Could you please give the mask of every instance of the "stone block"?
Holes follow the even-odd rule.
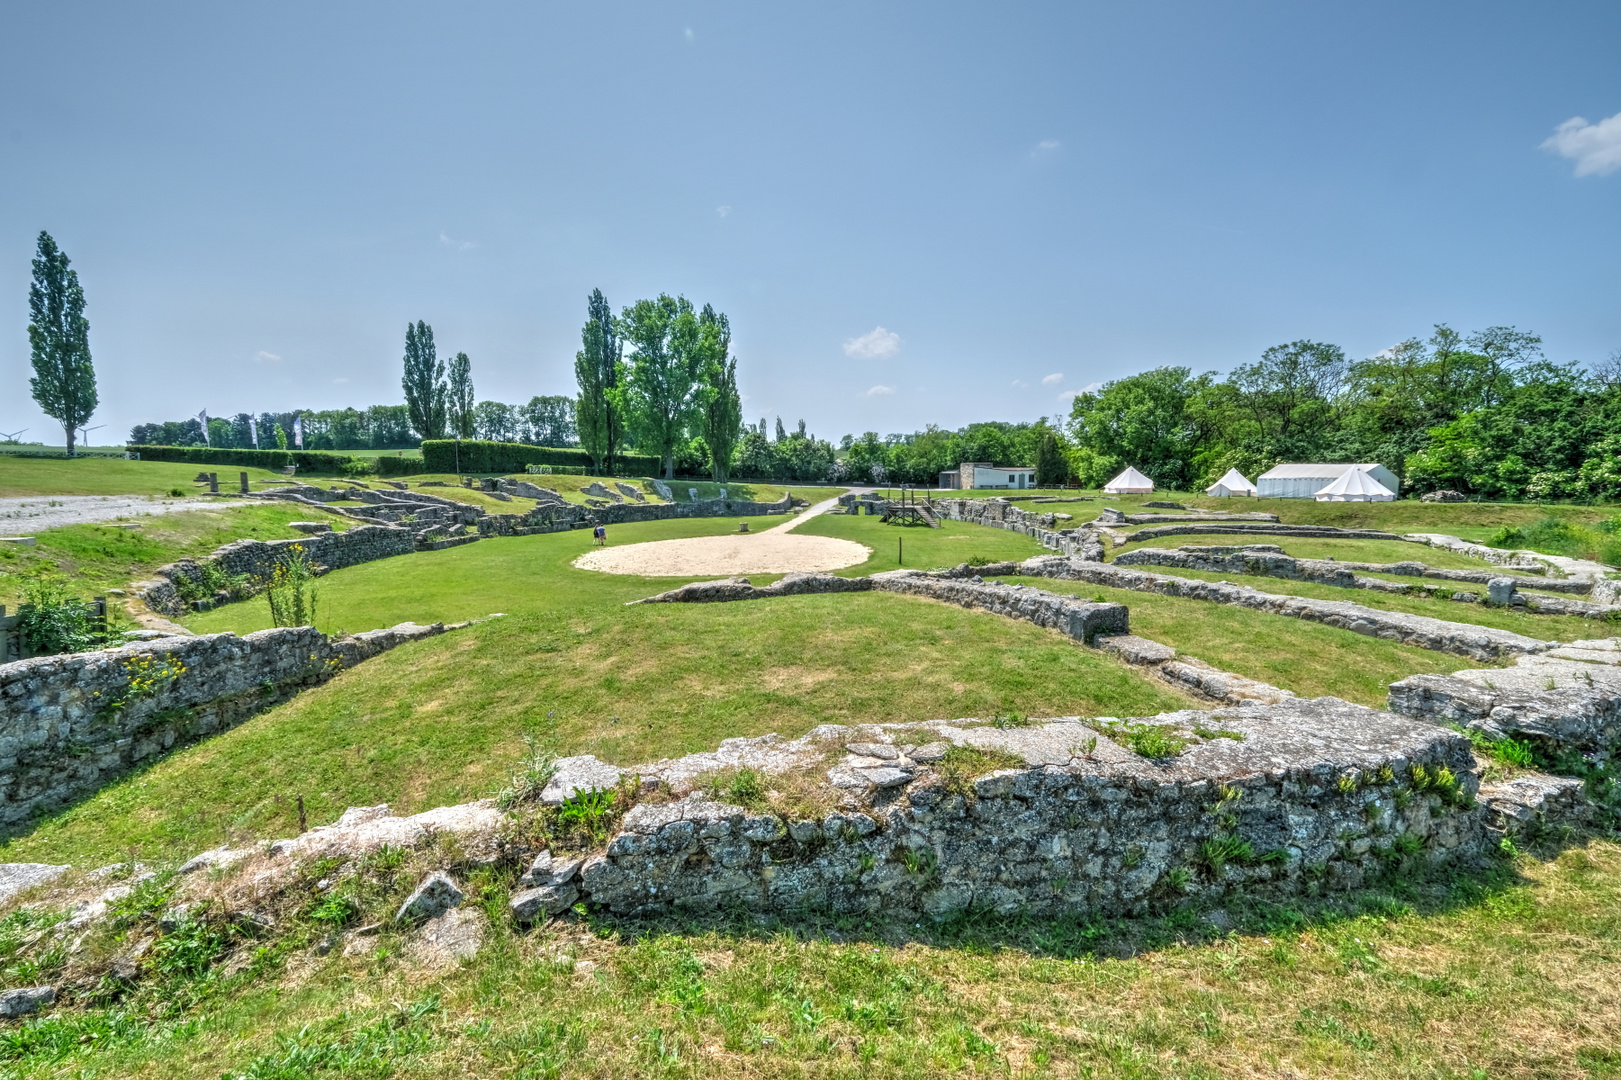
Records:
[[[396,913],[395,921],[430,919],[452,908],[459,907],[466,897],[453,880],[443,872],[434,872],[425,878],[404,902]]]

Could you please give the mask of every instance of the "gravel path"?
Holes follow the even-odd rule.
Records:
[[[835,498],[814,505],[791,520],[766,531],[650,542],[592,549],[574,561],[576,568],[609,573],[654,577],[675,577],[827,571],[855,565],[871,557],[870,547],[838,538],[794,535],[791,530],[838,504]]]
[[[166,514],[202,508],[217,508],[250,505],[248,500],[225,500],[217,498],[189,499],[159,499],[134,496],[81,496],[57,495],[0,498],[0,535],[31,535],[40,531],[67,525],[103,523],[125,518]]]

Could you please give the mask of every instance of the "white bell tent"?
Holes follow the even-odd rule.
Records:
[[[1316,501],[1391,501],[1395,498],[1391,490],[1360,467],[1348,470],[1332,483],[1315,493]]]
[[[1130,466],[1103,487],[1105,494],[1144,494],[1151,493],[1155,490],[1153,481],[1134,468]]]
[[[1207,496],[1218,497],[1245,496],[1256,497],[1258,493],[1256,487],[1235,468],[1227,471],[1217,482],[1206,489]]]

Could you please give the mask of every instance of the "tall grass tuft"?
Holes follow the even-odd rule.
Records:
[[[317,607],[317,590],[314,584],[316,576],[315,568],[301,545],[294,545],[289,548],[287,557],[277,564],[262,586],[269,606],[272,621],[276,627],[314,626]]]

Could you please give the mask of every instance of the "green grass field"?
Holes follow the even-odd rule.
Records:
[[[72,525],[36,532],[36,544],[30,547],[0,544],[0,604],[15,604],[28,581],[47,576],[66,577],[77,594],[86,598],[149,576],[157,567],[185,558],[201,557],[234,540],[248,538],[267,540],[294,538],[301,535],[286,523],[318,517],[340,531],[354,523],[298,504],[266,503],[249,506],[193,510],[139,518],[140,529],[116,528],[100,524]]]
[[[1281,547],[1286,554],[1300,558],[1383,563],[1420,562],[1433,567],[1449,569],[1493,570],[1493,565],[1484,560],[1448,550],[1405,541],[1306,538],[1257,534],[1246,535],[1210,533],[1174,535],[1130,543],[1110,550],[1110,559],[1123,552],[1145,547],[1171,549],[1187,545],[1240,546],[1250,544],[1269,544]]]
[[[536,931],[518,932],[501,916],[474,962],[438,974],[411,967],[388,917],[419,876],[417,865],[356,922],[385,923],[352,955],[316,947],[324,929],[298,916],[244,975],[192,974],[0,1031],[0,1076],[313,1080],[330,1076],[462,1078],[765,1077],[1353,1078],[1359,1080],[1621,1077],[1621,850],[1610,837],[1575,836],[1484,867],[1377,885],[1321,903],[1227,905],[1220,929],[1191,908],[1123,921],[973,915],[938,924],[808,915],[788,922],[725,915],[648,923],[571,915]],[[488,795],[507,778],[532,731],[563,753],[592,753],[623,764],[710,748],[725,736],[803,732],[815,724],[994,715],[1139,715],[1196,704],[1126,665],[1026,623],[891,593],[808,596],[729,604],[624,606],[682,581],[589,573],[570,565],[592,542],[583,530],[484,542],[352,567],[319,579],[320,628],[358,630],[400,622],[504,617],[389,652],[234,729],[174,753],[4,840],[0,860],[96,865],[134,858],[161,866],[215,844],[293,835],[301,795],[312,825],[331,821],[347,806],[388,802],[403,813]],[[1134,631],[1223,668],[1294,690],[1382,706],[1388,681],[1477,663],[1256,611],[1046,579],[1030,585],[1126,603]],[[152,518],[137,532],[73,526],[0,564],[0,589],[24,567],[100,584],[241,535],[278,536],[311,509],[271,505]],[[875,518],[822,514],[799,530],[868,544],[874,556],[850,573],[915,568],[1028,557],[1043,550],[1018,534],[952,522],[937,530],[884,526]],[[1596,631],[1597,624],[1430,601],[1437,615],[1549,637],[1566,622]],[[736,520],[716,517],[614,527],[612,544],[734,532]],[[245,632],[269,625],[265,603],[251,600],[189,618],[191,630]],[[477,870],[463,880],[473,903],[502,914],[512,875]],[[1291,553],[1371,558],[1378,542],[1277,540]],[[1307,585],[1370,606],[1410,599]],[[1254,578],[1257,587],[1285,593],[1300,583]],[[1432,564],[1442,551],[1390,544]]]

